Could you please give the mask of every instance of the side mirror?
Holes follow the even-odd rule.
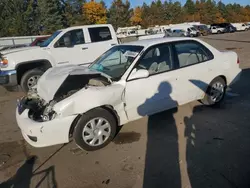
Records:
[[[133,69],[132,73],[130,75],[128,80],[131,80],[143,78],[147,78],[149,75],[149,71],[144,69],[138,69],[140,70]]]

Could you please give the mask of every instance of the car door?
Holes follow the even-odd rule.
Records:
[[[202,44],[197,41],[192,40],[183,41],[175,42],[173,45],[176,58],[174,63],[177,68],[175,71],[177,76],[176,84],[178,85],[178,90],[181,94],[179,96],[178,100],[179,104],[185,104],[192,101],[197,100],[203,97],[203,95],[207,88],[211,80],[215,77],[216,73],[216,63],[213,61],[214,57],[211,51]]]
[[[57,66],[68,64],[80,64],[87,63],[88,60],[87,60],[86,56],[88,56],[88,51],[86,48],[85,40],[84,36],[83,29],[79,28],[80,29],[74,29],[67,32],[62,36],[60,37],[51,50],[51,56],[54,57],[55,61],[57,62]]]
[[[178,97],[178,92],[176,89],[176,75],[173,71],[172,49],[170,44],[167,43],[154,46],[145,51],[142,56],[134,67],[132,73],[141,69],[145,69],[149,71],[149,77],[140,79],[131,79],[128,77],[126,85],[125,94],[125,109],[128,117],[130,121],[135,120],[143,116],[150,115],[176,106],[179,104],[176,100]]]

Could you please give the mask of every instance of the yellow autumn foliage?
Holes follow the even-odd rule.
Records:
[[[87,23],[92,24],[103,24],[107,23],[107,11],[104,6],[100,3],[96,2],[93,0],[89,1],[91,2],[84,3],[83,8],[83,15],[86,20],[87,18]]]
[[[142,21],[142,9],[140,7],[136,7],[133,12],[133,16],[130,18],[131,25],[139,25]]]

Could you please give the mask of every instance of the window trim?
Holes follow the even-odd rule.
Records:
[[[159,74],[161,74],[172,71],[176,70],[175,65],[175,55],[173,50],[173,46],[172,42],[163,42],[165,43],[161,43],[153,45],[148,48],[144,51],[141,52],[143,52],[138,60],[129,73],[125,81],[128,82],[140,79],[147,79],[145,78],[138,78],[130,80],[128,80],[131,74],[135,67],[139,64],[140,60],[144,58],[144,57],[151,49],[157,47],[155,46],[169,45],[170,49],[171,59],[171,63],[172,69],[161,72],[160,72],[153,74],[150,75],[146,78],[152,77],[150,76],[155,76]]]
[[[172,45],[173,49],[175,58],[176,66],[177,71],[179,69],[180,69],[188,67],[193,66],[206,62],[210,61],[214,59],[214,56],[212,52],[205,46],[201,43],[197,41],[193,40],[187,40],[183,41],[177,41],[173,42],[173,47]],[[202,46],[203,50],[205,49],[205,53],[209,52],[208,53],[210,54],[206,54],[210,57],[208,60],[203,61],[193,64],[188,65],[181,67],[180,68],[180,64],[178,56],[176,49],[175,44],[182,43],[189,43],[187,42],[192,42]]]
[[[151,46],[144,51],[144,49],[140,55],[140,57],[137,61],[136,63],[130,71],[125,81],[128,82],[140,79],[146,79],[152,76],[155,76],[159,74],[168,73],[166,72],[174,71],[191,66],[197,65],[205,62],[210,61],[214,59],[214,55],[213,54],[206,46],[199,42],[194,40],[182,40],[178,41],[168,42],[161,43],[154,45]],[[173,69],[169,70],[153,74],[150,75],[146,78],[140,78],[129,80],[128,79],[136,65],[138,65],[140,60],[144,57],[147,52],[153,48],[158,45],[163,45],[166,44],[170,45],[171,60],[172,68]],[[212,57],[211,59],[194,64],[188,65],[189,66],[180,67],[179,65],[179,61],[176,50],[174,45],[177,43],[182,43],[185,42],[192,42],[200,44],[201,46],[209,52]]]
[[[87,28],[87,29],[89,36],[90,42],[88,43],[96,43],[109,41],[113,40],[113,36],[111,31],[109,27],[107,26],[103,26],[99,27],[91,27]],[[111,38],[107,40],[99,41],[93,41],[95,42],[92,41],[90,29],[95,29],[99,28],[97,29],[102,28],[107,28],[109,30],[110,36]]]
[[[84,43],[82,44],[76,44],[72,46],[72,47],[80,45],[82,45],[86,44],[84,33],[83,29],[79,28],[80,29],[76,29],[70,30],[66,32],[54,43],[53,47],[56,48],[69,48],[65,46],[58,46],[56,45],[63,36],[64,38],[64,35],[70,32],[78,30],[81,30],[83,35],[84,41]]]

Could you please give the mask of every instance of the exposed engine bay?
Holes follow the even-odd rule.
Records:
[[[53,109],[54,105],[59,102],[72,95],[83,88],[88,89],[88,87],[104,87],[111,84],[111,81],[107,78],[99,74],[95,74],[91,75],[83,74],[85,75],[69,75],[64,81],[59,88],[50,102],[46,102],[45,100],[40,97],[36,90],[32,90],[28,92],[27,96],[22,98],[20,102],[22,107],[21,111],[19,108],[19,113],[22,113],[25,109],[29,109],[28,115],[30,119],[31,119],[38,122],[44,122],[49,121],[55,118],[57,114],[56,113]]]

